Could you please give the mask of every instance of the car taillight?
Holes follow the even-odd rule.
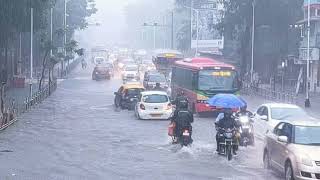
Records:
[[[170,103],[165,106],[165,110],[169,110],[172,109],[172,104]]]
[[[145,106],[142,104],[140,104],[140,108],[141,110],[145,110]]]

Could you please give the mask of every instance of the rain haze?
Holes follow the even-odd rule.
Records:
[[[128,180],[281,180],[320,179],[320,12],[320,0],[0,0],[0,180],[58,180],[62,179],[75,180]]]

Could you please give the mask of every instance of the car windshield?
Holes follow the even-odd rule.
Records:
[[[127,89],[126,94],[129,95],[139,95],[143,90],[144,89],[137,88],[133,88],[131,89]]]
[[[320,126],[295,126],[294,131],[295,132],[294,137],[294,141],[296,144],[311,145],[316,145],[320,146]]]
[[[286,120],[294,118],[304,118],[309,117],[306,112],[302,109],[297,107],[295,108],[278,107],[275,107],[271,108],[271,117],[272,119],[281,120]]]
[[[109,69],[109,67],[101,66],[96,67],[96,70],[99,71],[108,71]]]
[[[149,77],[149,81],[152,82],[165,82],[166,81],[165,76],[161,74],[156,74],[158,75],[150,75]]]
[[[105,60],[105,59],[101,57],[97,57],[96,59],[95,57],[95,62],[99,64],[103,63]]]
[[[129,66],[125,68],[125,71],[138,71],[138,67],[136,66]]]
[[[151,95],[147,95],[143,96],[143,102],[148,103],[163,103],[168,102],[168,98],[169,100],[168,96],[164,95],[157,94],[153,94]]]
[[[201,70],[199,73],[198,85],[198,89],[201,90],[207,91],[222,90],[233,90],[237,88],[237,73],[233,71],[227,70]]]

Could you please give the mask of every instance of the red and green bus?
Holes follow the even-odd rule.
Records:
[[[227,93],[238,94],[240,89],[240,85],[239,81],[238,74],[233,65],[227,64],[213,59],[196,57],[191,59],[185,59],[181,61],[176,61],[172,68],[171,87],[171,93],[173,98],[175,98],[178,92],[183,91],[188,98],[190,103],[190,109],[195,113],[211,112],[215,110],[207,104],[207,100],[213,96],[219,93]]]

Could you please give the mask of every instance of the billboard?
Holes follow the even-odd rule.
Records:
[[[320,0],[310,0],[310,4],[312,5],[313,4],[320,4]],[[304,6],[307,6],[308,4],[308,0],[304,0]]]
[[[218,24],[222,18],[222,14],[223,6],[217,2],[219,0],[199,0],[193,3],[192,18],[191,29],[192,35],[191,48],[197,48],[205,50],[216,49],[223,49],[223,38],[222,34],[218,31]]]

